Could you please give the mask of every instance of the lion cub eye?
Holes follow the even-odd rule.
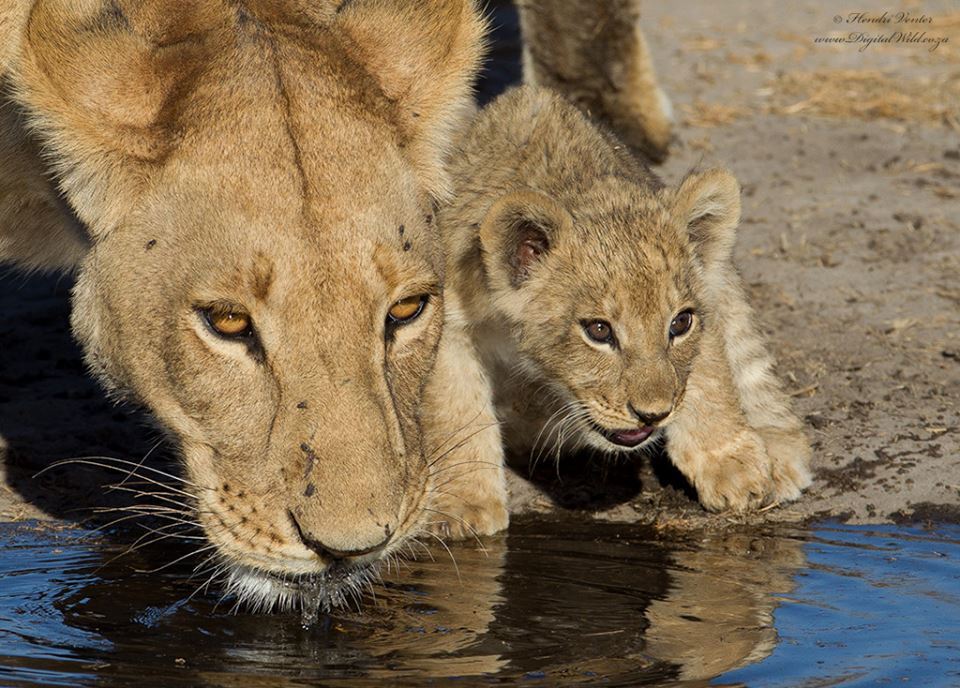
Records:
[[[249,315],[241,312],[208,309],[204,311],[204,315],[211,329],[220,336],[229,339],[241,339],[249,337],[252,333],[252,323]]]
[[[409,297],[396,302],[390,309],[387,316],[387,323],[388,327],[395,327],[405,325],[415,320],[421,315],[428,300],[427,295],[417,295],[419,296]]]
[[[693,324],[694,316],[692,311],[687,310],[682,312],[675,317],[671,323],[669,330],[670,337],[675,338],[679,337],[689,332]]]
[[[600,320],[586,321],[581,323],[582,327],[589,338],[593,341],[602,344],[606,344],[613,345],[616,341],[612,327],[608,322]]]

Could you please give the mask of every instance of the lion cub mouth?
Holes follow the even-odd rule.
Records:
[[[627,448],[634,448],[639,446],[644,443],[653,436],[657,428],[649,426],[638,428],[622,430],[608,430],[595,425],[596,430],[606,439],[613,444]]]

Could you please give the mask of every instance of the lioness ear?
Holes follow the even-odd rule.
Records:
[[[17,48],[8,65],[15,97],[25,105],[45,144],[56,154],[51,158],[62,188],[81,220],[96,234],[117,223],[132,195],[151,175],[172,146],[171,106],[178,91],[189,87],[192,73],[202,64],[196,39],[220,19],[208,4],[184,0],[153,2],[86,0],[35,0],[18,4],[32,6],[23,24],[12,27]]]
[[[396,104],[396,112],[406,151],[426,189],[437,199],[450,196],[450,183],[444,168],[456,131],[465,125],[473,111],[472,86],[483,57],[486,25],[473,0],[347,0],[341,4],[334,26],[342,27],[354,41],[360,62],[377,81],[387,97]]]
[[[694,173],[687,176],[675,193],[675,206],[704,265],[711,266],[730,259],[735,241],[735,233],[741,217],[740,185],[730,172],[720,169],[699,173]]]
[[[520,287],[529,277],[537,264],[551,249],[561,233],[572,226],[573,221],[568,211],[553,199],[541,193],[530,191],[522,191],[509,194],[498,200],[489,210],[480,228],[480,238],[484,262],[491,287],[497,290]]]

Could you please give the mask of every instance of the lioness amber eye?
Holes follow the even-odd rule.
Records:
[[[690,310],[679,313],[672,321],[669,329],[670,337],[673,338],[679,337],[689,332],[693,324],[694,316]]]
[[[600,320],[583,322],[582,325],[588,337],[595,342],[603,344],[613,344],[615,340],[614,334],[611,326],[608,322]]]
[[[218,334],[227,338],[240,338],[248,336],[251,330],[251,321],[249,316],[245,314],[237,312],[207,312],[206,316],[211,328]]]
[[[406,324],[414,320],[420,316],[427,302],[427,297],[423,295],[419,295],[401,300],[395,303],[388,312],[388,325],[396,326]]]

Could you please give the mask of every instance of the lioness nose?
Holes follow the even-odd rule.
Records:
[[[351,550],[342,550],[333,548],[306,533],[293,513],[289,511],[289,517],[301,541],[306,547],[325,559],[335,561],[341,561],[378,553],[384,550],[390,542],[393,536],[392,532],[386,530],[386,537],[379,543],[368,547]]]
[[[628,406],[631,413],[642,423],[646,426],[653,426],[665,419],[670,415],[673,409],[671,408],[664,411],[638,411],[630,402]]]

